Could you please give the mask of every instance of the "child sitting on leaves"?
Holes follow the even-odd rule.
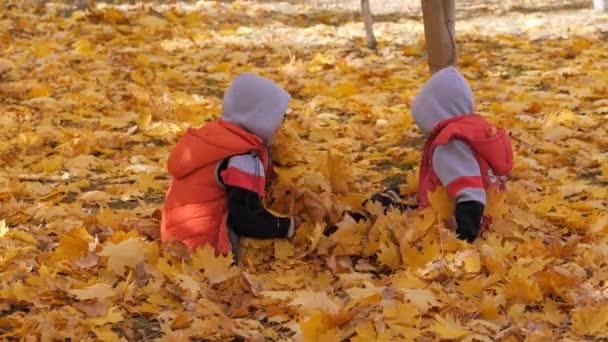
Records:
[[[450,196],[456,203],[455,208],[456,234],[459,239],[471,242],[477,238],[480,232],[482,218],[486,203],[486,191],[492,186],[497,186],[499,190],[505,190],[505,177],[513,166],[513,155],[511,142],[506,131],[491,124],[479,115],[474,113],[474,102],[471,89],[464,77],[452,66],[435,73],[427,82],[417,96],[412,106],[412,113],[417,125],[427,137],[422,155],[420,168],[418,198],[419,208],[423,209],[429,206],[428,195],[433,192],[440,186],[444,186]],[[407,209],[400,202],[399,194],[397,188],[372,195],[371,200],[378,201],[386,208],[395,207],[402,210]]]
[[[283,122],[290,98],[289,94],[272,81],[253,74],[242,74],[234,79],[224,95],[221,119],[209,123],[198,129],[190,128],[180,139],[168,159],[168,169],[173,178],[167,193],[162,211],[161,237],[163,241],[173,237],[185,244],[191,252],[200,245],[208,244],[215,248],[216,254],[223,254],[231,251],[236,258],[240,236],[266,239],[277,238],[293,238],[299,219],[276,217],[264,208],[262,202],[272,169],[268,148]]]

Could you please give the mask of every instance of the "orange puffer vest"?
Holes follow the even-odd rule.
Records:
[[[214,247],[217,255],[231,250],[227,227],[227,194],[217,175],[217,168],[224,159],[232,156],[251,152],[256,154],[264,165],[268,165],[268,153],[265,145],[259,137],[227,121],[217,120],[197,129],[190,128],[180,139],[168,159],[168,169],[173,179],[166,195],[162,211],[161,236],[162,241],[174,237],[186,245],[190,251],[201,245],[208,244]],[[264,188],[257,191],[260,196],[264,196]]]

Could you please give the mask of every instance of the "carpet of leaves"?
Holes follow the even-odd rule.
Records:
[[[366,195],[385,186],[398,185],[407,197],[415,196],[418,161],[424,139],[413,124],[409,109],[415,93],[428,77],[420,24],[407,35],[412,43],[404,44],[381,28],[379,51],[365,50],[361,23],[334,23],[334,16],[283,15],[245,3],[202,2],[181,7],[101,6],[92,11],[67,13],[52,6],[23,8],[4,1],[0,5],[0,265],[0,339],[34,341],[72,340],[131,341],[135,340],[368,341],[429,341],[433,340],[510,341],[597,340],[608,337],[608,38],[601,30],[564,26],[562,35],[533,40],[526,36],[465,30],[458,35],[459,66],[472,85],[480,113],[510,131],[517,156],[508,191],[490,199],[491,229],[474,244],[461,243],[442,223],[450,208],[444,193],[434,194],[432,210],[384,213],[370,206],[375,219],[357,224],[342,213],[357,206]],[[239,265],[232,266],[229,258],[215,258],[208,247],[188,256],[178,242],[159,243],[159,211],[169,179],[164,167],[169,152],[185,128],[200,125],[219,116],[222,93],[233,76],[249,70],[276,80],[293,95],[287,122],[274,148],[277,176],[267,205],[282,214],[306,213],[307,217],[294,242],[244,240]]]

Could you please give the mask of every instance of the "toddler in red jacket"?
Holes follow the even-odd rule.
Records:
[[[504,191],[506,176],[513,166],[513,155],[511,142],[506,131],[491,124],[474,111],[474,100],[470,86],[461,74],[452,66],[435,73],[426,83],[416,97],[411,110],[417,125],[427,137],[421,159],[419,181],[418,198],[419,208],[423,209],[429,205],[428,196],[440,186],[445,187],[449,195],[455,202],[456,233],[458,238],[470,242],[476,239],[480,233],[481,223],[486,203],[486,192],[492,185]],[[390,189],[375,195],[370,199],[381,202],[385,207],[397,207],[403,210],[405,206],[400,203],[398,189]]]

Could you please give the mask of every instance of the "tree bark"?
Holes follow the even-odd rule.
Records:
[[[593,2],[594,6],[594,10],[601,12],[608,12],[608,0],[594,0]]]
[[[367,46],[371,49],[376,49],[377,43],[373,30],[373,21],[370,7],[369,0],[361,0],[361,9],[362,15],[364,19],[365,28],[367,40]]]
[[[76,2],[76,6],[78,10],[84,11],[87,7],[87,1],[85,0],[77,0]]]
[[[455,40],[455,0],[421,0],[426,45],[427,49],[429,69],[432,74],[448,66],[456,66],[457,56]]]

